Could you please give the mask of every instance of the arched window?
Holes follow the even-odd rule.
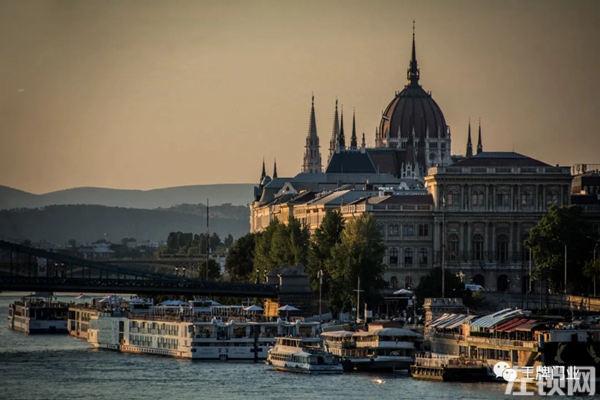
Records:
[[[405,248],[404,251],[404,265],[408,267],[412,266],[413,264],[413,249],[411,248]]]
[[[392,265],[397,265],[398,263],[399,258],[398,255],[398,250],[396,247],[392,247],[389,251],[389,264]]]
[[[484,240],[482,235],[480,234],[475,234],[473,237],[472,241],[473,255],[473,259],[476,261],[483,261],[484,257]]]
[[[501,263],[505,263],[508,259],[508,254],[509,240],[507,236],[503,234],[502,234],[497,237],[496,242],[496,260]]]
[[[505,292],[509,289],[510,285],[510,281],[506,275],[500,275],[497,279],[497,291],[501,292]]]
[[[480,286],[485,287],[485,278],[483,275],[479,274],[473,276],[472,281],[473,284],[482,285]]]
[[[392,276],[390,280],[390,284],[393,289],[397,289],[398,287],[398,280],[396,276]]]
[[[450,260],[457,260],[459,255],[459,238],[457,234],[450,234],[448,237],[448,255]]]
[[[399,234],[399,225],[394,223],[389,225],[389,236],[398,236]]]

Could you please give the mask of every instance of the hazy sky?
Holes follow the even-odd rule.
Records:
[[[326,161],[335,97],[339,98],[348,114],[356,107],[358,130],[366,132],[370,146],[382,111],[405,82],[410,50],[411,21],[416,18],[417,52],[423,87],[432,92],[452,130],[452,153],[464,153],[468,118],[482,118],[485,150],[515,150],[552,163],[600,162],[600,1],[223,1],[1,1],[0,6],[0,183],[39,193],[73,186],[103,186],[125,188],[145,188],[219,182],[256,182],[264,155],[270,172],[276,156],[280,175],[293,175],[300,170],[309,117],[310,95],[314,91],[322,156]]]

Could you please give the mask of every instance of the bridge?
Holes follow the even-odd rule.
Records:
[[[278,294],[277,285],[219,282],[150,272],[141,268],[89,260],[53,251],[49,251],[0,240],[0,291],[72,292],[77,293],[85,292],[104,293],[129,293],[141,295],[189,295],[208,296],[277,298]]]

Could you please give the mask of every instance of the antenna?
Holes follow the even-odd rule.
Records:
[[[206,213],[207,235],[206,264],[205,279],[208,280],[209,274],[209,266],[210,244],[210,240],[209,219],[209,200],[207,197],[206,208]]]

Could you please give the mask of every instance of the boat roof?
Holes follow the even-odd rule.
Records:
[[[355,332],[350,331],[340,330],[338,331],[330,331],[321,333],[322,338],[323,337],[340,338],[352,337],[354,333]]]
[[[393,336],[416,337],[421,337],[421,335],[415,332],[408,329],[400,328],[381,328],[367,331],[359,331],[354,333],[354,336],[362,337],[371,336]]]
[[[521,315],[523,315],[523,311],[519,309],[506,308],[497,312],[482,317],[476,320],[471,323],[471,328],[481,329],[486,328],[491,328],[502,322],[507,320],[507,319]]]
[[[462,314],[446,313],[431,323],[428,327],[432,327],[444,329],[453,329],[459,326],[476,318],[476,315]]]

